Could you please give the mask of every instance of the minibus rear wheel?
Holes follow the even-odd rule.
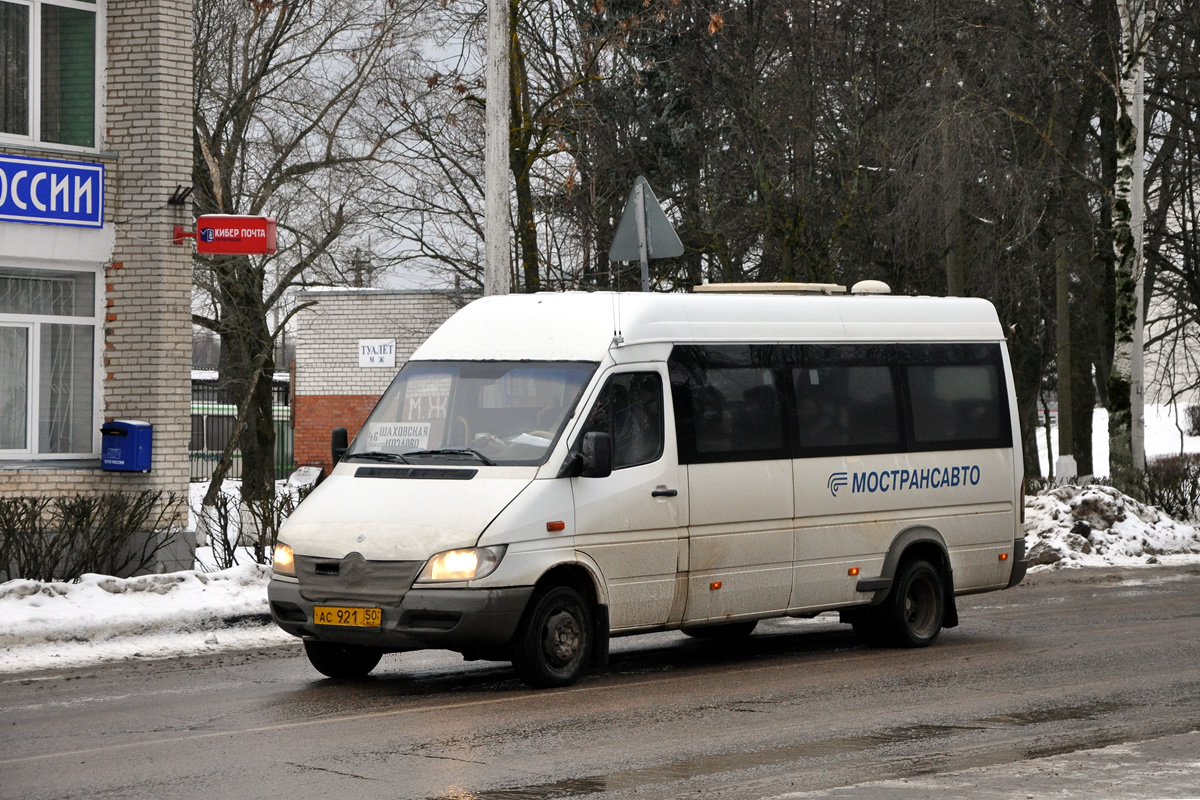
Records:
[[[344,680],[363,678],[372,671],[382,658],[383,651],[377,648],[312,640],[305,640],[304,645],[307,656],[312,666],[327,677]]]
[[[890,635],[891,643],[899,647],[924,647],[933,644],[941,631],[945,610],[945,594],[941,576],[936,567],[927,561],[918,559],[903,563],[892,591],[881,608],[881,619]]]
[[[593,625],[591,607],[576,589],[564,584],[551,587],[535,596],[514,640],[513,647],[513,666],[523,681],[534,688],[562,687],[575,683],[590,659],[593,642]]]

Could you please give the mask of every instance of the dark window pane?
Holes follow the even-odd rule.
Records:
[[[43,4],[41,14],[42,31],[41,40],[41,140],[51,142],[89,147],[95,144],[95,13]]]
[[[10,3],[0,2],[0,133],[29,135],[29,8]]]
[[[915,366],[908,369],[909,390],[912,398],[914,439],[919,444],[938,442],[984,442],[1001,438],[1001,423],[1000,378],[995,365],[969,365]]]
[[[669,362],[681,463],[775,459],[787,457],[788,451],[783,412],[784,403],[777,379],[782,356],[780,348],[772,345],[683,345],[674,347]]]
[[[205,450],[204,437],[204,419],[202,414],[191,414],[191,432],[190,437],[189,450],[195,452]]]
[[[609,432],[612,438],[613,452],[614,469],[654,462],[662,455],[664,438],[664,421],[662,383],[658,373],[622,373],[610,378],[589,415],[584,432]]]
[[[774,451],[784,447],[782,418],[772,371],[761,367],[719,368],[706,370],[704,383],[693,391],[693,417],[695,421],[697,454],[716,453]]]
[[[798,422],[798,436],[802,450],[826,452],[841,449],[851,452],[901,448],[900,426],[891,369],[883,365],[867,366],[826,366],[796,369],[794,373]]]
[[[222,452],[234,434],[236,417],[231,415],[209,415],[206,420],[206,428],[207,450]]]

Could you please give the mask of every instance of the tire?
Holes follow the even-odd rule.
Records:
[[[589,662],[594,644],[593,633],[593,615],[590,607],[578,591],[568,586],[555,586],[535,596],[519,628],[513,643],[512,663],[518,675],[525,683],[534,688],[544,688],[570,686],[576,682]]]
[[[881,619],[890,644],[897,647],[925,647],[934,643],[940,633],[945,612],[945,593],[941,574],[932,564],[923,560],[913,560],[902,565],[893,590],[881,608]]]
[[[745,638],[752,634],[758,623],[757,619],[730,623],[698,626],[680,629],[685,635],[702,640],[723,641],[731,641]]]
[[[342,680],[350,680],[363,678],[371,672],[382,658],[383,651],[377,648],[355,645],[309,640],[305,640],[304,645],[307,657],[313,667],[327,677]]]

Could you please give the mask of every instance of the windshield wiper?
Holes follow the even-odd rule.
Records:
[[[416,450],[406,451],[405,456],[464,456],[473,458],[488,466],[495,466],[495,462],[487,456],[477,450],[470,448],[443,448],[439,449]]]
[[[359,459],[408,464],[407,459],[402,454],[379,451],[368,451],[364,452],[355,453],[345,456],[345,460]]]

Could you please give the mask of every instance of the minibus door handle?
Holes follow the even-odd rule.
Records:
[[[659,497],[674,497],[678,495],[678,491],[675,489],[670,489],[664,486],[657,486],[652,492],[652,497],[658,498]]]

